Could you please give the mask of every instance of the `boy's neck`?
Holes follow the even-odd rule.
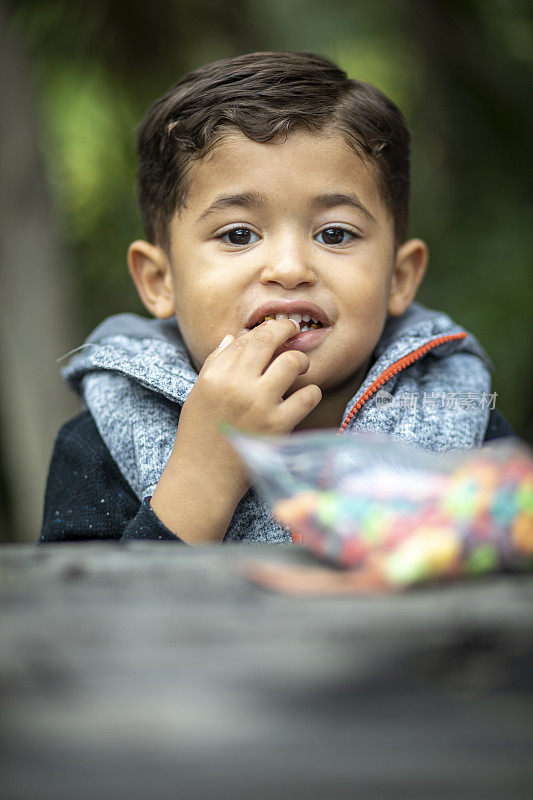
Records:
[[[370,368],[373,359],[369,357],[366,363],[354,374],[349,377],[345,382],[328,391],[324,391],[322,399],[316,408],[312,411],[295,427],[293,431],[324,428],[337,428],[341,425],[344,411],[348,403],[354,396],[362,384]]]

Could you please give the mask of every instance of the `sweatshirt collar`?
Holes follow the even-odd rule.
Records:
[[[106,370],[124,375],[180,404],[184,403],[198,376],[190,358],[175,318],[164,320],[143,317],[132,313],[124,313],[108,317],[92,331],[67,366],[61,370],[62,376],[70,387],[81,394],[81,379],[88,373],[101,370]],[[458,333],[464,330],[445,314],[413,302],[402,316],[387,318],[384,329],[373,354],[373,363],[363,383],[348,404],[347,409],[351,408],[378,377],[397,361],[438,337]],[[447,356],[452,350],[463,350],[477,355],[492,373],[493,366],[485,351],[473,335],[468,332],[465,338],[442,344],[432,352],[437,357]]]

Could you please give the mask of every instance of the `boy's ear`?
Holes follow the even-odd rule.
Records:
[[[160,319],[170,318],[174,313],[174,298],[169,260],[165,252],[161,247],[142,240],[136,240],[129,245],[127,258],[129,271],[141,299],[147,310]]]
[[[388,313],[392,316],[400,316],[409,306],[415,297],[419,286],[424,276],[427,266],[429,255],[428,247],[422,239],[411,239],[398,246],[392,277],[388,309]]]

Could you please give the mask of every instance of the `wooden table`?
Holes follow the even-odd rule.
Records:
[[[253,586],[241,572],[243,558],[304,563],[313,559],[298,548],[235,545],[191,548],[165,543],[104,544],[90,544],[0,547],[0,672],[1,702],[0,797],[12,800],[208,798],[308,798],[324,800],[410,798],[524,798],[533,796],[533,576],[500,577],[386,597],[291,598]]]

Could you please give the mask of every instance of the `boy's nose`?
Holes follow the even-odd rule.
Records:
[[[273,252],[268,256],[268,263],[263,268],[261,272],[261,283],[265,285],[269,283],[277,283],[288,289],[292,289],[303,283],[311,285],[315,284],[317,280],[317,274],[309,259],[309,253],[304,253],[297,250],[293,250],[282,254]]]

